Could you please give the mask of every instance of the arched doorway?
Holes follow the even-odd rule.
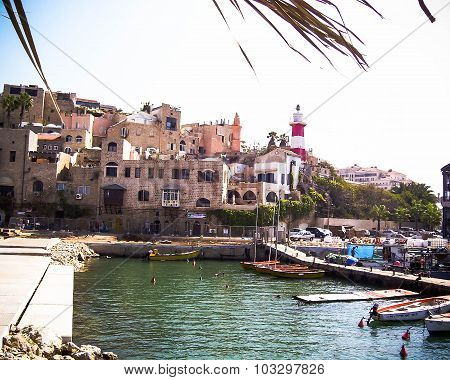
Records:
[[[194,222],[192,231],[192,235],[195,236],[200,236],[201,234],[201,224],[197,221],[195,222]]]
[[[241,198],[239,193],[235,190],[229,190],[227,196],[227,202],[230,204],[235,204]]]
[[[248,203],[256,202],[256,196],[254,192],[250,190],[243,195],[243,200],[247,202]]]
[[[277,196],[275,193],[276,192],[269,192],[266,197],[266,201],[272,203],[278,202],[277,201],[278,197]]]
[[[151,224],[150,229],[152,234],[159,234],[161,230],[161,224],[159,220],[156,220]]]

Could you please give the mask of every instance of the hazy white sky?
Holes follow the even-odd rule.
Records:
[[[232,34],[226,27],[211,0],[86,0],[70,1],[42,0],[23,2],[32,25],[87,69],[106,83],[137,109],[145,100],[155,104],[165,102],[182,107],[182,123],[232,118],[236,111],[240,113],[244,140],[266,143],[266,134],[272,130],[282,133],[289,132],[289,117],[298,102],[307,115],[362,71],[350,59],[331,53],[336,70],[286,27],[282,27],[296,47],[309,56],[313,63],[307,62],[291,51],[273,31],[244,6],[245,23],[226,0],[219,1],[230,20]],[[440,168],[450,162],[449,144],[450,96],[450,5],[438,13],[436,24],[427,23],[378,61],[377,60],[422,23],[426,18],[415,0],[372,0],[373,5],[386,17],[382,19],[354,0],[339,1],[346,23],[366,42],[362,49],[369,63],[377,61],[371,68],[311,115],[306,131],[306,144],[314,153],[340,167],[356,163],[404,172],[414,180],[427,183],[437,192],[441,191]],[[93,98],[107,104],[114,104],[128,111],[128,106],[83,71],[34,31],[35,39],[47,77],[53,89],[76,92],[80,97]],[[22,49],[8,20],[0,17],[0,83],[42,84]],[[240,41],[254,64],[257,74],[256,79],[236,47],[235,38]],[[427,1],[433,13],[446,5],[446,0]]]

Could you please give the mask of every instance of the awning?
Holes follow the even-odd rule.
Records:
[[[124,191],[127,189],[119,185],[115,184],[109,184],[111,185],[106,185],[101,187],[102,189],[107,190],[120,190]]]
[[[6,176],[2,176],[1,178],[0,176],[0,186],[9,186],[14,187],[14,182],[11,178]]]

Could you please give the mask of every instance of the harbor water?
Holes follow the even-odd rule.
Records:
[[[402,342],[401,337],[406,328],[411,327],[411,340],[406,343],[409,359],[450,359],[450,337],[430,337],[422,322],[366,326],[362,329],[357,326],[361,317],[366,316],[373,302],[336,303],[304,305],[292,299],[292,295],[319,293],[347,293],[368,288],[345,281],[329,278],[302,281],[276,278],[242,269],[238,262],[214,261],[180,262],[149,262],[137,259],[101,259],[90,262],[86,271],[75,274],[73,341],[79,344],[95,344],[104,350],[116,352],[121,359],[371,359],[398,359]],[[397,301],[379,301],[382,306]],[[152,276],[156,278],[156,284],[151,283]]]

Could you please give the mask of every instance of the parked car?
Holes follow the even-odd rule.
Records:
[[[318,227],[307,227],[306,230],[307,231],[311,233],[317,238],[323,238],[328,235],[324,232],[324,230]]]
[[[390,239],[394,239],[395,243],[398,244],[406,244],[406,243],[408,239],[405,235],[398,233],[397,233],[390,236]]]
[[[292,229],[289,233],[289,239],[293,241],[308,240],[312,241],[314,239],[315,235],[310,232],[303,229]]]
[[[333,234],[331,230],[327,229],[321,229],[322,231],[325,235],[326,236],[333,236]]]
[[[381,235],[384,237],[389,238],[393,235],[397,233],[391,229],[386,229],[381,232]]]
[[[399,232],[403,234],[407,232],[412,232],[415,230],[411,227],[400,227],[399,230]]]

